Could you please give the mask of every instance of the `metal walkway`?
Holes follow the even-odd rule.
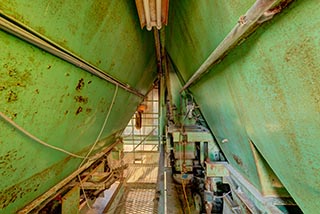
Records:
[[[124,157],[124,162],[128,164],[128,168],[124,172],[123,192],[121,198],[118,203],[117,208],[112,212],[107,213],[128,214],[152,214],[157,213],[157,205],[156,201],[157,195],[158,162],[159,156],[159,152],[140,152],[135,154],[131,153],[126,153]]]
[[[159,109],[158,88],[154,87],[148,94],[128,124],[122,135],[124,144],[124,148],[125,154],[123,160],[125,164],[128,164],[128,168],[124,171],[122,189],[118,197],[122,197],[117,201],[112,202],[117,203],[116,207],[113,211],[107,213],[126,214],[149,214],[157,213],[158,208],[157,197],[157,184],[159,165],[159,138],[158,134],[159,118]]]
[[[124,214],[150,214],[157,213],[157,209],[155,206],[154,200],[156,192],[155,186],[146,186],[142,184],[141,184],[137,186],[127,186],[124,194],[122,199],[126,201],[125,202],[123,206],[119,206],[115,213]]]

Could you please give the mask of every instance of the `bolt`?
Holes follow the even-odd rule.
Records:
[[[225,143],[229,142],[228,139],[224,139],[220,142]]]

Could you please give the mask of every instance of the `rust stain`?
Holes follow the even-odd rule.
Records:
[[[46,33],[46,31],[44,27],[38,27],[38,32],[43,35],[47,34]]]
[[[57,177],[58,180],[63,178],[62,177],[63,173],[62,172],[66,170],[65,165],[73,158],[69,156],[70,157],[68,157],[62,161],[43,171],[33,175],[33,176],[26,180],[16,184],[6,189],[0,191],[0,210],[6,208],[6,207],[20,199],[22,199],[26,197],[31,193],[36,192],[43,192],[46,190],[47,186],[48,178],[53,177],[51,176]],[[33,197],[35,196],[30,196]]]
[[[10,204],[15,202],[19,196],[22,197],[24,196],[24,192],[23,192],[21,187],[19,188],[18,188],[15,186],[12,187],[6,190],[6,192],[0,192],[0,209],[2,209],[6,207]]]
[[[32,56],[29,56],[28,59],[31,63],[34,63],[35,60],[34,59]]]
[[[77,116],[81,111],[82,113],[83,108],[81,106],[77,109],[76,114]]]
[[[18,115],[18,113],[8,110],[5,110],[5,114],[7,115],[11,115],[10,116],[11,119],[15,119]],[[0,168],[1,170],[1,166]]]
[[[303,88],[309,90],[311,96],[313,100],[312,104],[314,105],[316,111],[320,113],[320,105],[319,90],[320,92],[318,73],[319,61],[317,57],[316,59],[317,54],[317,50],[314,46],[312,41],[314,41],[314,37],[307,37],[302,40],[288,48],[285,55],[285,59],[289,59],[291,62],[295,62],[295,65],[297,65],[303,70],[308,70],[308,76],[303,72],[297,73],[301,79],[304,86]]]
[[[289,6],[293,1],[294,0],[285,0],[287,1],[283,1],[279,3],[280,4],[271,9],[272,10],[276,9],[281,10]]]
[[[3,74],[5,79],[2,79],[0,87],[0,91],[7,91],[6,98],[7,102],[12,102],[16,101],[18,97],[15,89],[18,88],[25,88],[28,84],[32,83],[31,74],[31,70],[30,69],[26,69],[22,71],[15,68],[15,65],[19,63],[17,62],[16,61],[14,57],[10,58],[11,61],[3,65],[4,70],[0,71],[0,72],[4,72]]]
[[[88,104],[88,97],[79,96],[75,96],[74,98],[76,101],[77,102],[86,104],[87,102]]]
[[[113,70],[115,66],[116,65],[114,61],[112,61],[112,64],[111,62],[109,70]]]
[[[83,88],[85,83],[84,84],[84,80],[85,79],[81,78],[78,83],[76,87],[76,90],[79,91]]]
[[[242,160],[237,156],[233,154],[232,156],[234,160],[235,160],[238,165],[242,166],[243,164]]]
[[[18,198],[22,199],[26,194],[33,191],[37,191],[40,184],[38,184],[34,186],[30,186],[25,189],[22,188],[24,187],[18,186],[13,186],[6,190],[2,192],[1,190],[0,194],[0,209],[2,209],[6,207],[11,203],[15,202]]]
[[[21,160],[26,156],[18,156],[18,151],[16,150],[9,150],[5,155],[1,156],[0,157],[0,167],[2,170],[1,175],[3,176],[7,176],[11,174],[12,173],[16,172],[17,169],[12,165],[17,161]]]
[[[16,69],[11,69],[8,71],[8,75],[11,77],[15,77],[17,74]]]
[[[76,24],[70,23],[68,26],[68,28],[73,35],[76,35],[78,30],[78,26]]]
[[[89,113],[93,110],[91,108],[87,108],[86,111],[88,113]]]
[[[17,93],[11,90],[8,92],[6,99],[7,97],[7,102],[13,102],[18,100],[18,96]]]
[[[63,103],[64,97],[66,95],[63,94],[60,99],[59,102],[62,103]]]

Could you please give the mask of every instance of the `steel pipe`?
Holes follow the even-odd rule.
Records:
[[[288,0],[257,0],[252,7],[248,10],[244,16],[241,16],[237,24],[217,47],[204,62],[181,89],[180,93],[186,89],[192,84],[199,80],[203,74],[207,72],[213,65],[218,64],[221,60],[227,53],[229,51],[237,45],[242,42],[245,36],[248,36],[254,26],[264,21],[271,19],[275,13],[279,12],[279,10],[270,10],[282,2],[288,2]]]
[[[115,78],[105,73],[98,68],[92,65],[80,58],[45,38],[30,29],[25,29],[28,27],[23,26],[23,27],[16,24],[8,17],[7,18],[0,9],[0,29],[1,29],[15,36],[36,46],[74,65],[88,72],[109,82],[122,88],[127,91],[136,95],[140,97],[144,97],[144,95],[137,90],[126,84],[121,82]]]
[[[160,30],[162,26],[161,13],[162,10],[161,5],[162,4],[161,0],[156,0],[156,18],[157,22],[156,25],[158,30]]]
[[[146,23],[146,27],[148,31],[149,29],[149,32],[152,28],[151,21],[150,11],[149,0],[143,0],[144,11],[145,13]]]

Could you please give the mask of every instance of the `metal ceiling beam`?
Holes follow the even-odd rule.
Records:
[[[226,55],[230,50],[234,48],[241,43],[255,30],[257,26],[263,22],[271,19],[275,14],[280,12],[282,8],[288,5],[292,0],[257,0],[254,4],[246,13],[246,14],[240,17],[238,22],[235,26],[219,45],[217,47],[204,62],[181,89],[180,92],[184,91],[186,89],[200,79],[202,75],[209,71],[212,66],[219,63]]]

